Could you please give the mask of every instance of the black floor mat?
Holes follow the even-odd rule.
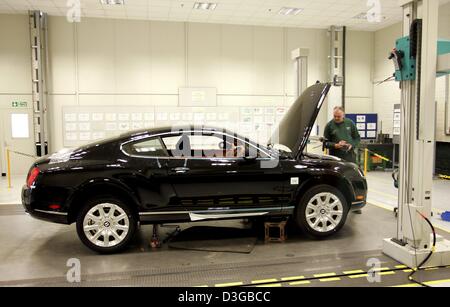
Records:
[[[170,248],[201,251],[218,252],[243,253],[250,254],[256,244],[257,238],[255,232],[251,229],[244,229],[225,227],[199,226],[193,226],[181,232],[169,241],[168,245]]]

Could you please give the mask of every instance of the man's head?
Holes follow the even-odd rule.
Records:
[[[343,108],[339,106],[335,106],[333,110],[333,118],[335,123],[339,123],[338,124],[343,122],[345,117],[345,112]]]

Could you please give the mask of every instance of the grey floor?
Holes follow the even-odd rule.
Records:
[[[191,251],[172,249],[165,245],[160,249],[152,250],[148,243],[152,230],[151,226],[143,226],[129,249],[120,254],[104,256],[94,253],[82,245],[77,236],[74,225],[68,226],[48,223],[33,219],[25,214],[19,205],[0,205],[0,286],[19,286],[23,285],[42,286],[60,285],[65,286],[100,286],[104,285],[125,286],[187,286],[254,285],[262,280],[276,286],[391,286],[408,284],[407,273],[398,267],[399,264],[381,253],[382,238],[395,236],[396,220],[391,211],[380,208],[381,202],[388,209],[395,205],[396,190],[391,185],[388,173],[369,173],[369,201],[378,204],[365,206],[362,215],[350,214],[347,223],[340,233],[329,239],[320,241],[312,240],[289,228],[288,233],[289,239],[284,243],[265,243],[259,239],[250,254],[219,252]],[[383,270],[382,283],[378,284],[369,283],[366,278],[342,276],[346,272],[366,272],[369,268],[366,261],[372,258],[379,259]],[[417,276],[425,281],[434,281],[434,285],[448,285],[450,281],[450,268],[422,272]],[[80,259],[82,282],[78,284],[69,284],[65,278],[69,268],[66,264],[70,258]],[[438,181],[435,185],[435,199],[442,199],[440,210],[449,208],[445,195],[450,187],[448,181]],[[249,226],[237,221],[203,223],[204,225],[225,226],[244,228]],[[450,239],[449,232],[443,226],[438,233]],[[320,274],[329,274],[342,277],[328,278],[319,278]],[[301,277],[309,280],[298,283],[285,281],[298,279]],[[162,237],[173,229],[164,228],[161,231]],[[181,227],[186,228],[193,225],[185,224]]]
[[[83,246],[78,239],[73,225],[69,226],[51,224],[35,220],[9,207],[3,207],[1,211],[6,213],[0,216],[0,240],[2,247],[0,254],[0,285],[37,285],[41,286],[64,285],[71,286],[66,282],[67,262],[70,258],[78,258],[81,264],[82,286],[88,285],[179,286],[211,286],[239,282],[245,285],[257,280],[275,279],[280,281],[284,278],[296,276],[314,277],[314,275],[332,272],[338,275],[346,271],[368,271],[367,260],[371,258],[379,258],[382,267],[393,269],[399,264],[380,253],[382,238],[393,236],[395,229],[395,219],[391,212],[374,206],[368,205],[361,215],[351,214],[345,227],[335,237],[321,241],[314,241],[290,229],[289,240],[284,243],[273,243],[265,244],[260,239],[250,254],[192,251],[169,249],[165,244],[161,249],[153,250],[147,245],[152,230],[150,226],[142,227],[131,247],[121,254],[104,256],[95,254]],[[399,271],[392,275],[386,276],[383,285],[399,285],[408,283],[406,274]],[[346,278],[346,283],[334,281],[335,285],[370,285],[365,278],[355,279]],[[440,269],[439,274],[424,276],[425,280],[442,280],[450,278],[450,269],[444,272]],[[241,222],[209,222],[207,225],[245,227]],[[318,282],[309,285],[332,285]],[[450,237],[447,233],[440,232],[443,236]]]

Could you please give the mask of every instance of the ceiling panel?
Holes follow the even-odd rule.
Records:
[[[94,17],[174,21],[242,24],[247,25],[264,25],[277,26],[327,28],[332,25],[345,25],[350,29],[370,31],[379,30],[402,20],[402,11],[398,4],[398,0],[381,0],[383,20],[379,23],[370,23],[366,20],[358,20],[353,17],[357,15],[368,11],[367,0],[199,0],[217,3],[215,11],[207,11],[197,10],[193,8],[195,0],[125,0],[125,6],[116,6],[102,5],[100,0],[81,0],[82,17]],[[46,12],[50,15],[57,15],[66,16],[68,0],[0,0],[0,13],[15,14],[24,14],[28,10],[34,10],[39,9]],[[282,16],[277,13],[283,7],[294,7],[304,9],[297,16]],[[439,0],[442,4],[450,2],[450,0]]]

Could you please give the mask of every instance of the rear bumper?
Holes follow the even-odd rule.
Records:
[[[26,213],[37,219],[55,223],[64,224],[69,224],[68,219],[68,213],[52,210],[47,209],[44,204],[42,204],[36,201],[33,196],[33,188],[30,188],[25,185],[22,189],[21,195],[22,205]]]

